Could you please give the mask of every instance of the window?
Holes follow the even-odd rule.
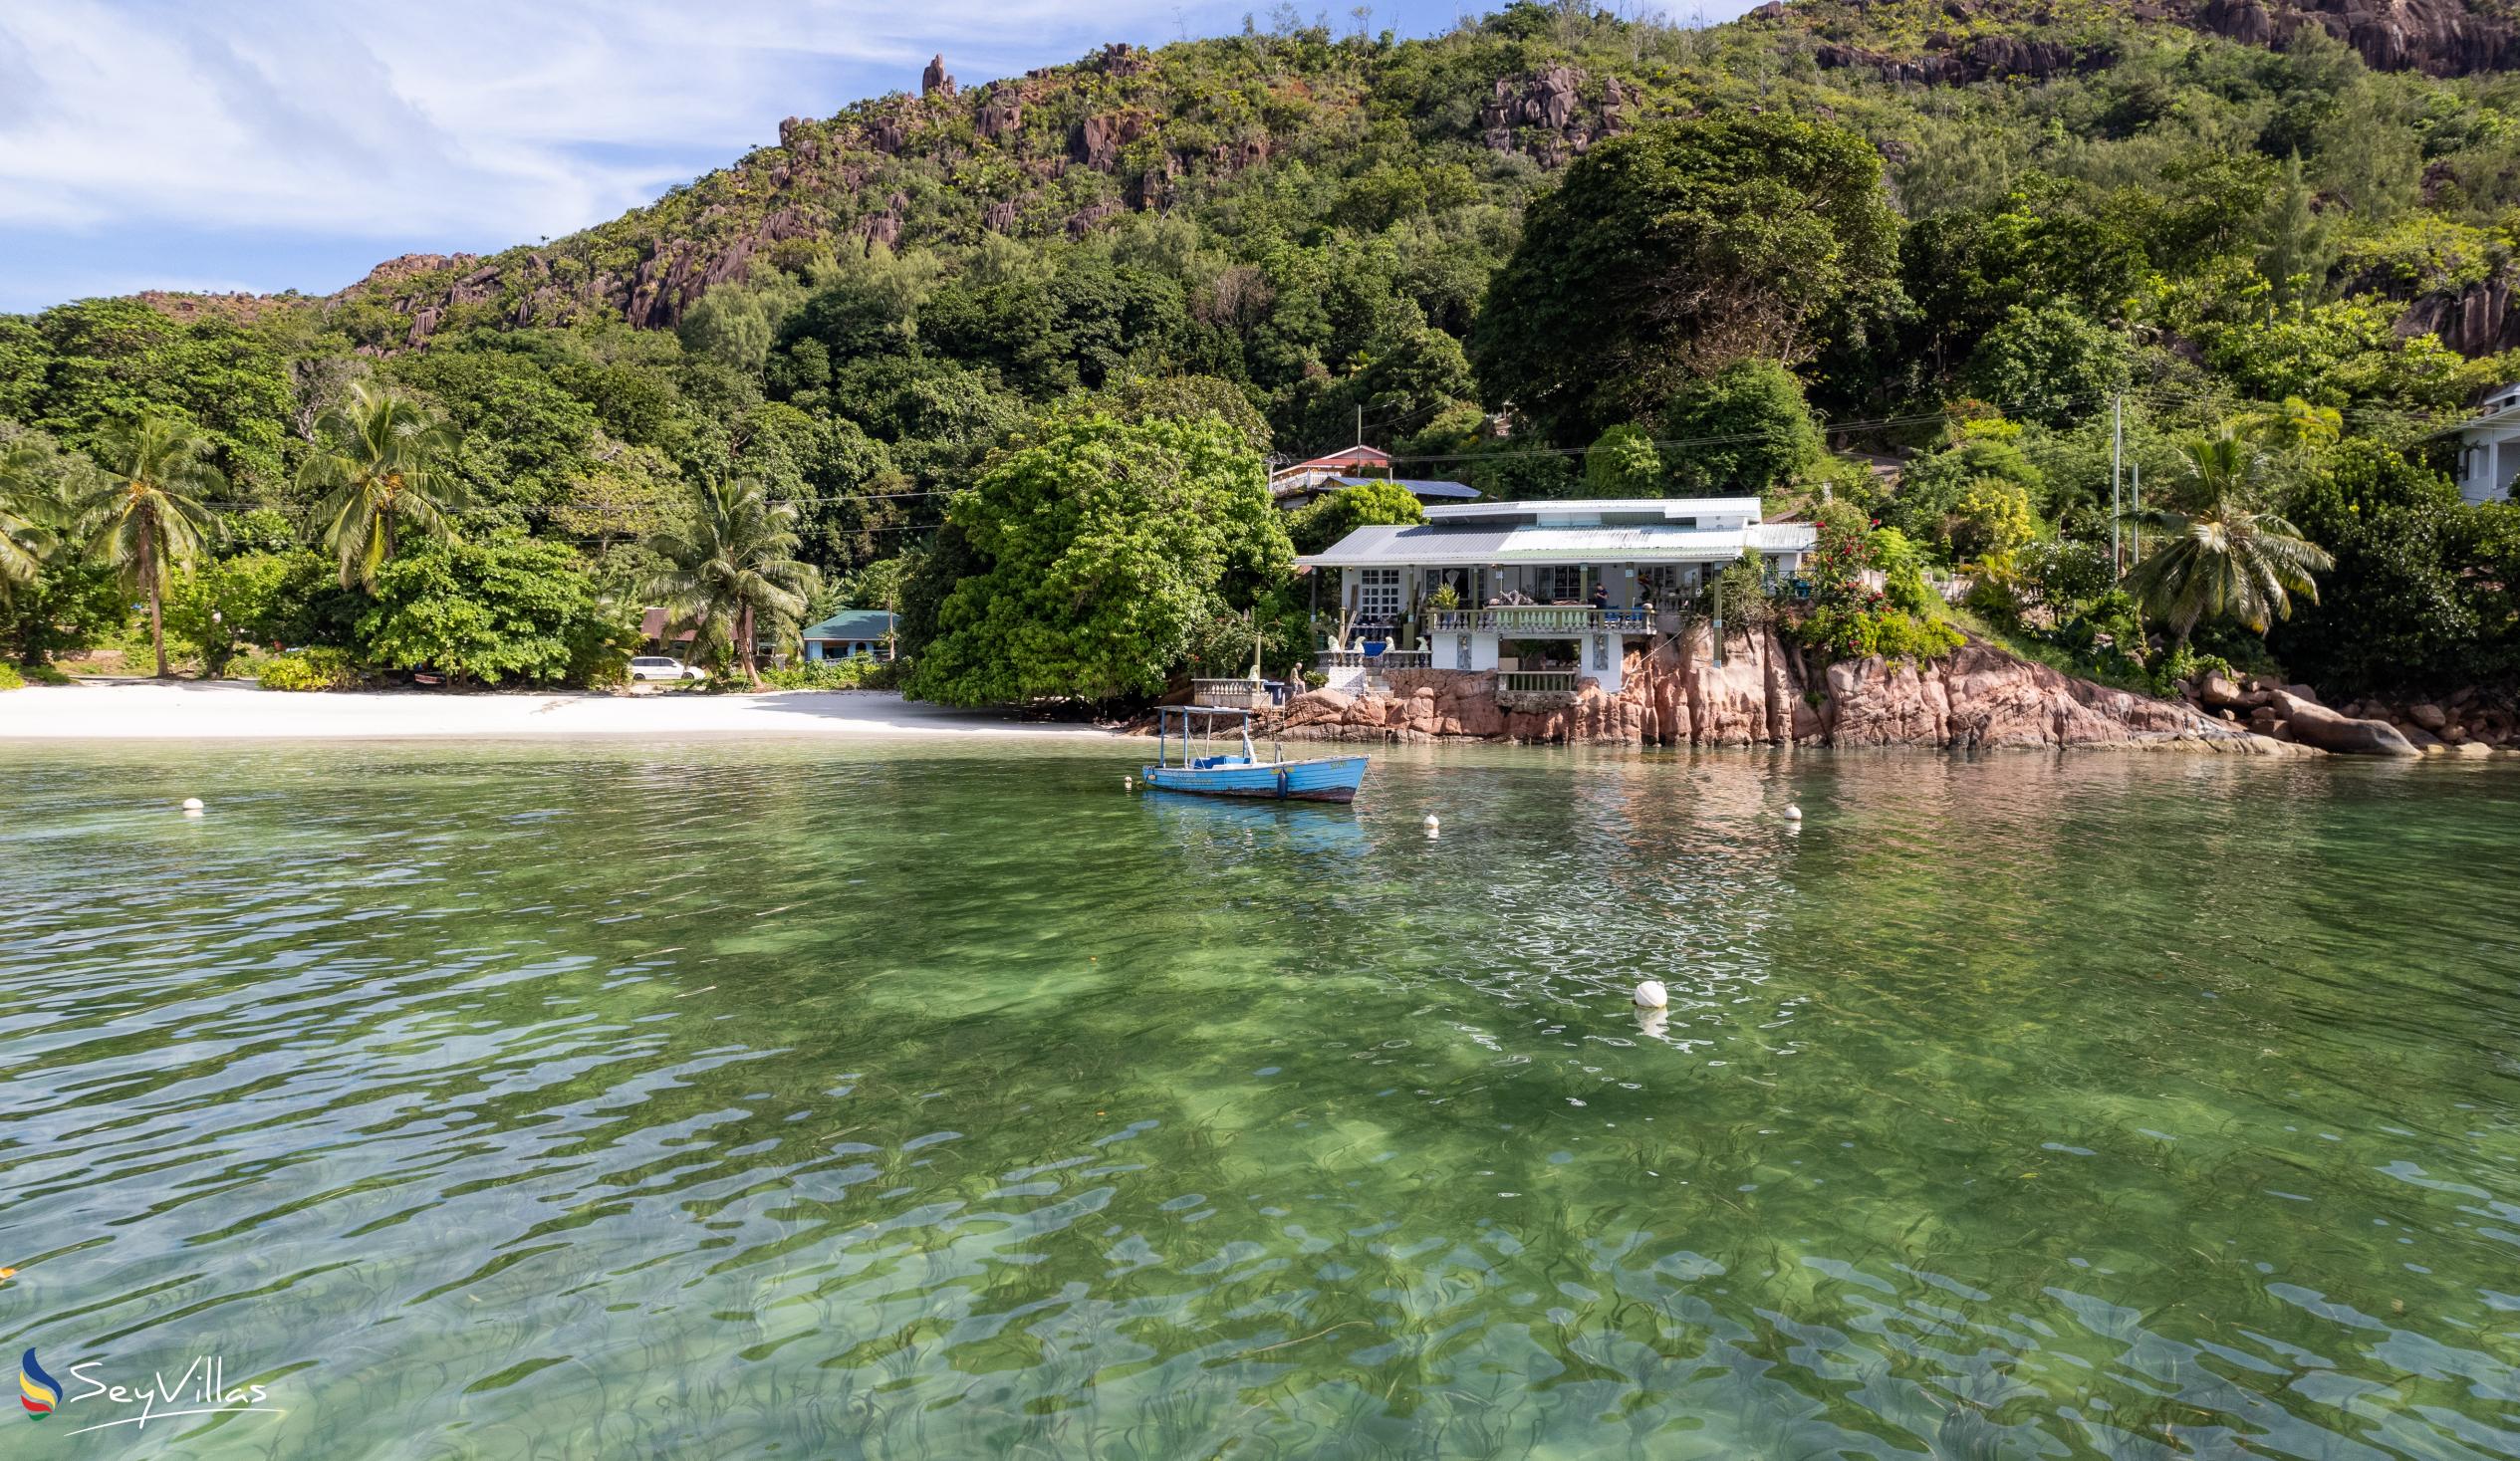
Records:
[[[1639,595],[1661,608],[1677,607],[1684,594],[1693,590],[1695,585],[1684,581],[1685,568],[1678,565],[1644,565],[1638,570]]]
[[[1575,602],[1584,598],[1584,572],[1581,566],[1567,565],[1552,565],[1538,571],[1542,592],[1539,597],[1550,602]]]
[[[1401,570],[1394,568],[1378,569],[1371,568],[1360,571],[1359,617],[1367,621],[1392,620],[1397,618],[1400,608],[1400,590]]]

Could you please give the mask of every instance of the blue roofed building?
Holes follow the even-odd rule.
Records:
[[[862,657],[889,660],[892,656],[895,615],[884,610],[845,609],[801,631],[807,661],[838,660]]]

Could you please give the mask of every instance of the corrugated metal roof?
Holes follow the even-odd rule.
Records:
[[[1772,552],[1805,551],[1814,543],[1814,531],[1809,524],[1756,525],[1746,529],[1685,529],[1654,526],[1480,528],[1431,524],[1422,526],[1373,526],[1358,529],[1325,552],[1297,559],[1303,565],[1326,568],[1414,565],[1471,566],[1516,563],[1670,563],[1730,561],[1749,546]]]
[[[842,609],[831,616],[802,630],[800,637],[804,639],[870,641],[882,639],[892,629],[894,616],[887,611],[872,609]]]
[[[1344,477],[1327,479],[1329,483],[1339,487],[1367,485],[1371,483],[1386,482],[1400,487],[1421,498],[1432,497],[1474,499],[1480,496],[1478,490],[1461,483],[1447,480]]]
[[[1431,508],[1427,514],[1430,521],[1449,521],[1521,514],[1564,517],[1601,514],[1649,515],[1671,518],[1732,516],[1755,519],[1762,514],[1762,505],[1757,497],[1705,498],[1529,500]]]
[[[1747,529],[1748,545],[1763,552],[1806,552],[1816,546],[1816,527],[1808,523],[1755,524]]]

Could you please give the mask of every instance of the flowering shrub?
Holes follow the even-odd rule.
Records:
[[[1895,565],[1889,579],[1891,593],[1870,587],[1863,576],[1876,565],[1874,526],[1848,504],[1832,501],[1815,516],[1817,543],[1802,568],[1814,587],[1810,607],[1790,622],[1796,639],[1833,660],[1879,656],[1889,659],[1926,660],[1946,653],[1960,644],[1963,636],[1932,613],[1930,595],[1912,558]]]

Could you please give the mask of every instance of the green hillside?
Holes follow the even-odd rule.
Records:
[[[630,598],[648,538],[675,520],[695,483],[748,478],[795,507],[826,606],[872,565],[936,580],[963,546],[927,551],[952,495],[1046,408],[1089,395],[1124,419],[1216,412],[1252,446],[1297,455],[1366,437],[1498,496],[1758,485],[1785,504],[1849,495],[1942,563],[1984,555],[1958,503],[1986,479],[2016,488],[2034,521],[2034,555],[2106,538],[2108,406],[2124,392],[2132,452],[2164,491],[2183,471],[2176,437],[2287,397],[2342,412],[2345,440],[2279,463],[2286,492],[2335,491],[2342,461],[2410,514],[2385,545],[2348,545],[2321,607],[2277,629],[2273,647],[2299,670],[2359,684],[2504,677],[2511,633],[2491,516],[2452,515],[2430,473],[2448,460],[2435,428],[2516,365],[2511,253],[2520,159],[2501,13],[2426,0],[2372,19],[2282,6],[1813,0],[1698,30],[1524,3],[1427,41],[1340,36],[1299,26],[1096,56],[979,88],[936,84],[782,125],[778,140],[607,225],[487,259],[406,256],[333,298],[94,300],[0,323],[0,420],[47,483],[150,410],[180,411],[210,435],[226,554],[270,551],[312,532],[302,467],[351,382],[369,377],[445,416],[464,535],[559,542]],[[1588,275],[1589,242],[1526,238],[1526,219],[1588,155],[1738,118],[1792,119],[1858,143],[1862,188],[1888,205],[1878,250],[1807,253],[1790,237],[1719,239],[1769,262],[1693,303],[1685,340],[1645,329],[1587,361],[1580,332],[1633,289],[1660,310],[1703,257],[1639,248]],[[1777,366],[1839,451],[1913,457],[1908,490],[1884,500],[1848,459],[1800,451],[1746,463],[1739,422],[1771,432]],[[24,589],[15,596],[21,651],[104,631]],[[355,640],[360,604],[308,602],[290,628]],[[1640,202],[1624,226],[1655,246],[1671,219]],[[2354,585],[2385,568],[2397,578],[2366,604]],[[1562,326],[1578,344],[1551,357],[1538,343]]]

